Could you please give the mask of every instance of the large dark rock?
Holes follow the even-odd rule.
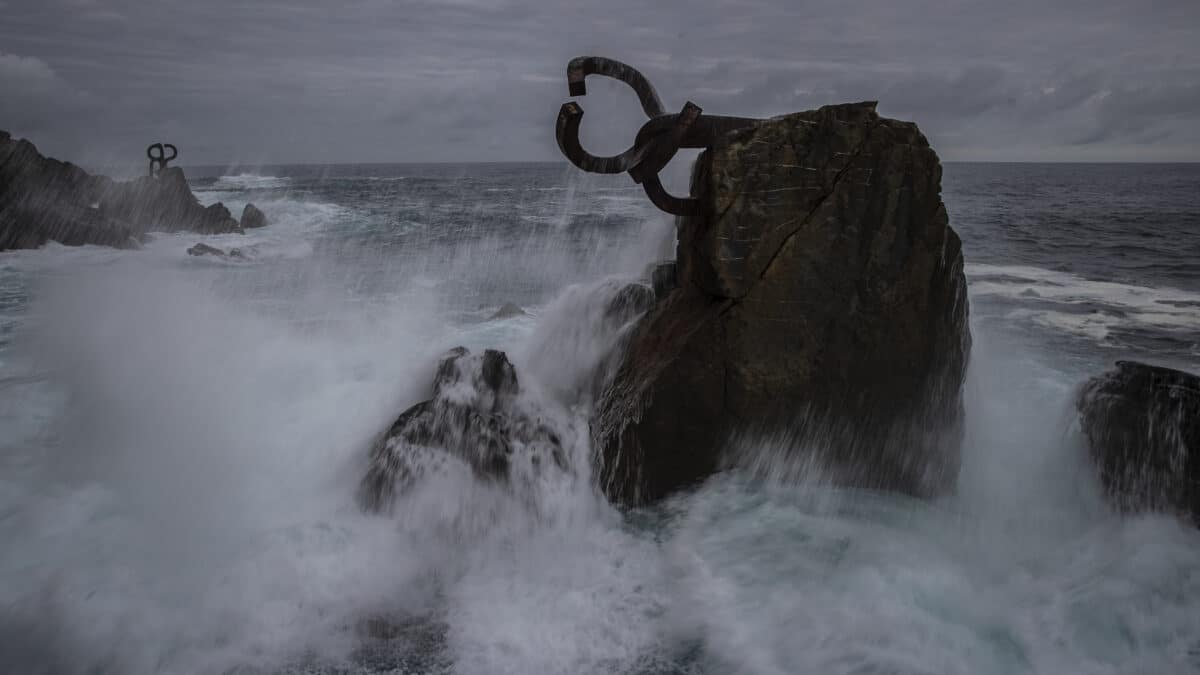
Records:
[[[1200,377],[1186,372],[1134,362],[1120,361],[1114,370],[1092,379],[1082,387],[1077,402],[1082,428],[1088,440],[1091,455],[1098,468],[1103,487],[1112,504],[1122,512],[1159,511],[1185,513],[1200,525]]]
[[[251,229],[265,227],[268,223],[265,214],[253,204],[247,203],[243,210],[240,224],[243,229]]]
[[[241,231],[223,205],[201,206],[189,189],[181,169],[170,168],[158,178],[145,177],[126,182],[115,182],[105,176],[94,176],[75,165],[42,156],[31,142],[13,139],[7,132],[0,132],[0,250],[38,247],[51,240],[70,245],[91,244],[124,247],[136,246],[145,232],[187,230],[203,233],[216,233]]]
[[[217,234],[243,231],[238,223],[223,204],[218,203],[205,207],[201,205],[191,191],[181,167],[169,167],[155,177],[145,176],[123,182],[110,182],[98,200],[101,212],[115,219],[129,223],[144,231],[160,231],[164,232],[187,231],[205,234]]]
[[[960,245],[940,198],[941,168],[936,154],[914,124],[879,118],[872,102],[832,106],[776,118],[723,137],[696,161],[692,190],[706,212],[680,221],[675,288],[648,314],[627,347],[620,370],[600,401],[592,424],[601,486],[614,501],[635,504],[650,501],[716,472],[728,458],[723,454],[734,434],[788,431],[792,448],[837,483],[927,496],[952,490],[958,473],[962,415],[961,388],[970,345],[966,286]]]
[[[448,459],[466,463],[478,478],[488,481],[507,481],[513,476],[515,466],[536,472],[548,466],[561,470],[568,470],[568,460],[559,435],[545,418],[519,403],[520,387],[515,369],[502,351],[486,350],[482,355],[473,355],[464,347],[457,347],[446,354],[439,363],[433,383],[431,399],[407,409],[375,443],[370,453],[369,467],[360,485],[359,500],[365,510],[378,511],[388,510],[395,499],[427,473],[441,470]]]
[[[95,244],[124,247],[137,246],[136,228],[108,217],[99,210],[96,203],[105,183],[103,179],[94,177],[75,165],[43,157],[29,141],[12,139],[6,132],[0,132],[0,250],[39,247],[52,240],[71,245]]]

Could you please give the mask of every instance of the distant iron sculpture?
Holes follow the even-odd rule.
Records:
[[[147,155],[150,161],[149,168],[149,176],[154,177],[161,174],[167,167],[168,163],[177,157],[178,152],[175,146],[171,144],[155,143],[147,147]],[[171,152],[170,156],[167,156],[165,149],[169,149]]]
[[[635,182],[642,185],[648,197],[661,210],[677,215],[692,215],[699,212],[699,202],[692,198],[678,198],[665,190],[658,175],[680,148],[708,148],[724,133],[754,125],[761,121],[753,118],[701,115],[702,109],[689,100],[678,113],[668,114],[652,85],[637,69],[618,61],[602,57],[586,56],[572,59],[566,68],[570,96],[586,96],[585,78],[589,75],[602,75],[628,84],[635,92],[648,119],[638,131],[633,146],[618,155],[603,157],[594,156],[582,148],[579,139],[579,128],[584,112],[578,103],[570,100],[560,108],[556,126],[556,139],[561,151],[574,165],[586,171],[605,174],[628,172]]]

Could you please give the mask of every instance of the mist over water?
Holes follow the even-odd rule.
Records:
[[[1051,173],[1060,194],[1088,194],[1086,209],[1028,197],[1028,175],[1011,167],[947,166],[946,201],[967,257],[975,344],[966,385],[967,431],[958,494],[933,502],[828,486],[785,436],[744,437],[731,448],[734,468],[655,507],[624,513],[608,505],[591,484],[588,377],[617,336],[600,328],[604,301],[653,261],[673,256],[673,228],[627,181],[578,176],[556,165],[289,168],[192,176],[201,200],[261,206],[273,223],[262,231],[202,238],[211,245],[246,251],[248,262],[189,257],[196,235],[162,235],[141,251],[60,247],[0,254],[0,541],[0,664],[21,673],[1081,673],[1188,672],[1200,668],[1200,533],[1163,515],[1121,519],[1106,509],[1085,456],[1072,407],[1075,387],[1119,357],[1196,368],[1200,360],[1200,281],[1162,250],[1194,251],[1200,243],[1177,193],[1197,169],[1143,175],[1143,201],[1106,188],[1109,168]],[[562,428],[573,471],[518,493],[478,481],[453,463],[404,497],[389,516],[364,515],[354,500],[371,442],[404,409],[426,397],[438,355],[457,345],[505,350],[516,364],[523,389]],[[528,315],[489,320],[505,301],[522,305]],[[1148,252],[1135,261],[1121,238],[1135,238]],[[1064,242],[1086,240],[1100,245],[1064,251]],[[1071,223],[1046,222],[1046,213],[1074,215]]]

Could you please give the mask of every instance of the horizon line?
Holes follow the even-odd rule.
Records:
[[[570,161],[564,160],[450,160],[406,161],[367,161],[363,162],[347,161],[319,162],[291,161],[252,163],[240,163],[236,162],[180,164],[183,168],[202,169],[225,168],[296,167],[347,166],[428,166],[432,165],[447,166],[470,165],[570,165]],[[1006,164],[1023,165],[1034,164],[1057,165],[1187,165],[1200,164],[1200,160],[992,160],[978,159],[960,160],[941,160],[940,164]]]

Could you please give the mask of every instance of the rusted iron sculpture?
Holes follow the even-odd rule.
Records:
[[[176,158],[178,153],[176,147],[171,144],[155,143],[147,147],[147,155],[150,160],[149,169],[149,176],[154,177],[161,174],[167,167],[168,162]],[[165,149],[170,149],[172,155],[166,156]]]
[[[754,118],[702,115],[702,109],[689,100],[678,113],[668,115],[656,92],[644,75],[629,65],[605,57],[585,56],[572,59],[567,65],[569,96],[586,96],[585,78],[589,75],[599,75],[612,78],[628,84],[635,92],[648,119],[638,132],[633,146],[618,155],[603,157],[593,156],[581,147],[578,133],[584,111],[578,103],[570,100],[560,108],[556,125],[556,139],[563,154],[576,166],[586,171],[607,174],[628,172],[635,182],[642,185],[648,197],[661,210],[677,215],[692,215],[700,210],[696,199],[675,197],[665,190],[658,175],[680,148],[709,148],[722,133],[754,125],[760,121]]]

